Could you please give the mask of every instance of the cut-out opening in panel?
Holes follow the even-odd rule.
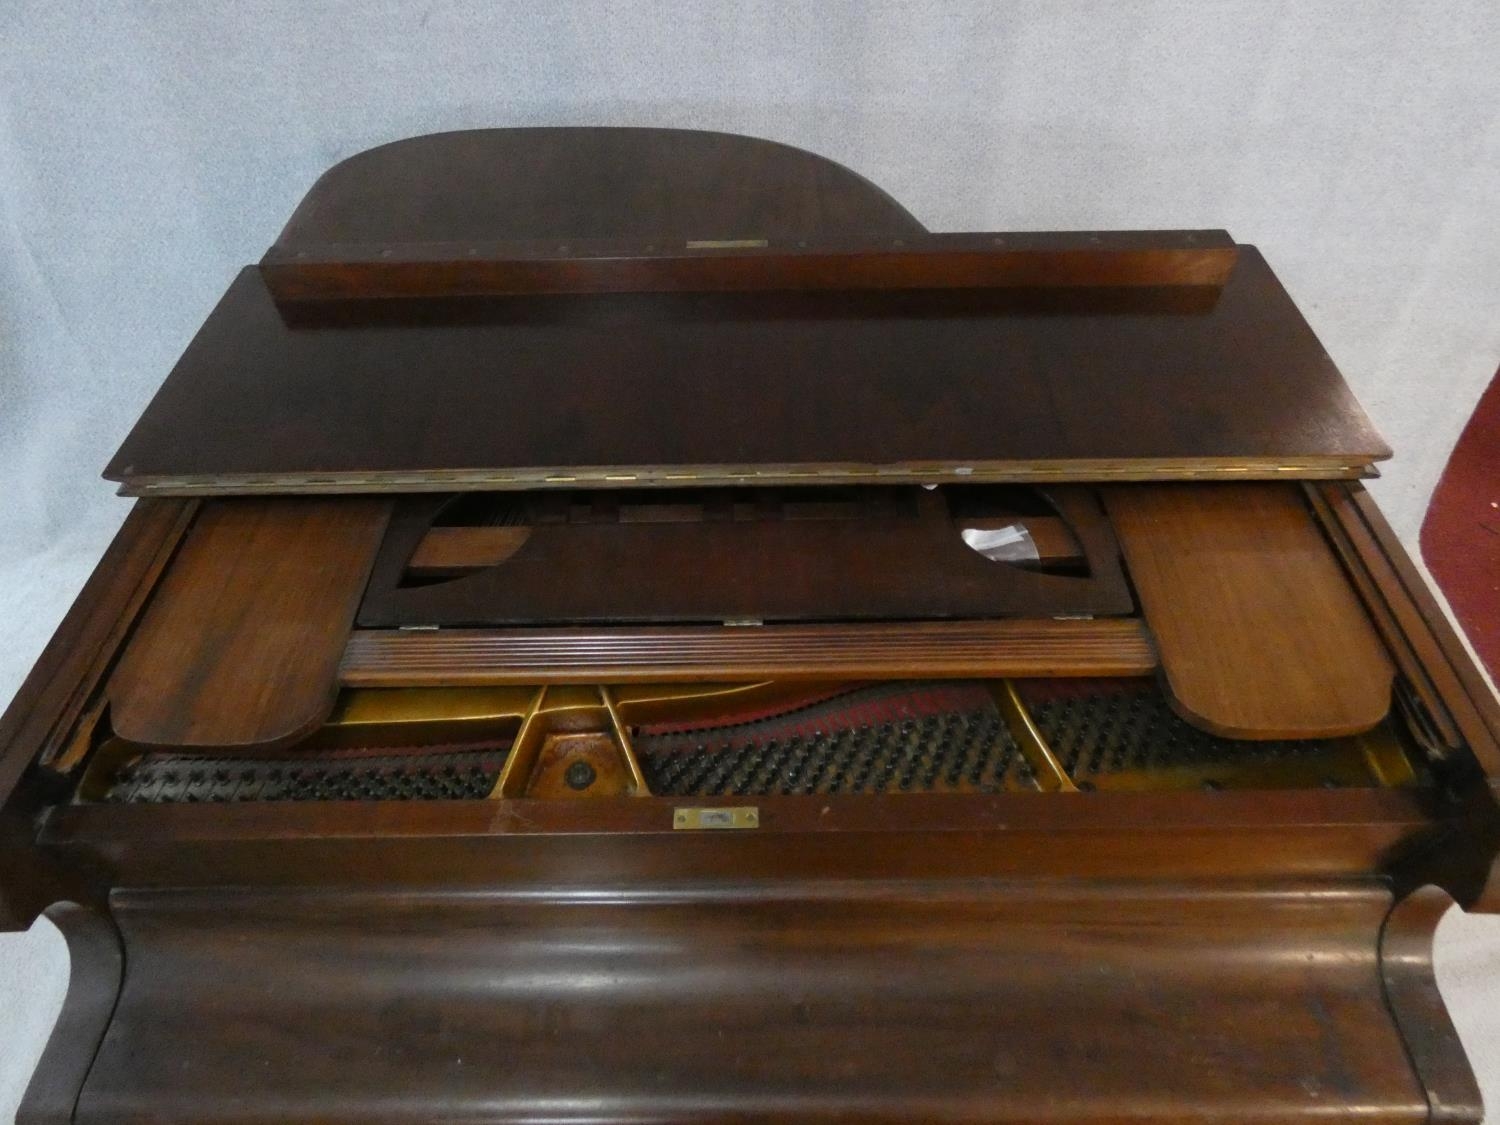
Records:
[[[1128,613],[1132,607],[1106,520],[1091,489],[977,485],[936,488],[806,486],[799,487],[683,488],[478,493],[404,499],[384,545],[359,620],[369,626],[725,621],[1037,616]],[[674,581],[682,573],[695,576],[691,584]]]

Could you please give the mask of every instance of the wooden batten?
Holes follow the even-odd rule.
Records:
[[[1237,258],[1237,248],[1225,231],[1114,231],[1090,233],[947,233],[893,238],[827,239],[772,242],[768,239],[656,241],[576,240],[523,243],[450,242],[273,247],[260,264],[261,275],[277,302],[558,294],[943,289],[1222,288]]]

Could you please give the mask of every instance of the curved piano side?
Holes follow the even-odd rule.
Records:
[[[68,948],[70,973],[65,1002],[16,1116],[17,1125],[62,1125],[72,1121],[76,1104],[114,1010],[123,983],[124,951],[118,930],[107,915],[73,903],[59,903],[44,912],[62,933]]]

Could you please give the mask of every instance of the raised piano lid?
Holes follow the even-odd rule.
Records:
[[[397,491],[750,483],[1025,481],[1358,476],[1389,452],[1261,255],[1209,231],[1195,260],[1185,235],[984,236],[999,249],[926,233],[882,192],[829,161],[764,141],[666,130],[492,130],[421,138],[386,146],[339,165],[313,189],[266,260],[238,277],[104,473],[132,494]],[[465,242],[505,277],[533,279],[496,293],[407,299],[339,300],[293,306],[287,295],[297,262],[361,264],[356,282],[325,269],[343,298],[381,275],[382,260],[408,267],[398,281],[452,279]],[[1137,253],[1142,246],[1165,248],[1161,285],[1125,266],[1090,286],[1100,255]],[[1221,287],[1179,268],[1213,256],[1229,272]],[[1037,254],[1085,262],[1082,271],[1033,271]],[[790,288],[728,293],[748,274],[772,285],[781,270]],[[640,239],[635,263],[621,270],[619,240]],[[534,282],[539,268],[546,278],[572,277],[582,292]],[[911,288],[942,275],[947,262],[951,288]],[[582,254],[593,263],[575,271],[565,259]],[[701,254],[727,262],[703,268]]]

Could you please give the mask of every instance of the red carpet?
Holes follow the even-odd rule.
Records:
[[[1432,499],[1421,532],[1421,553],[1493,678],[1500,679],[1500,374],[1483,396],[1456,447]]]

